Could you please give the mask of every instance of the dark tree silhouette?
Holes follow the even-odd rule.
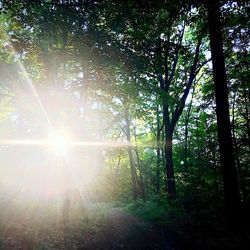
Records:
[[[239,207],[240,203],[240,199],[236,168],[234,158],[233,146],[232,141],[230,121],[229,111],[228,94],[228,90],[226,76],[225,64],[223,50],[223,45],[222,34],[221,30],[219,0],[212,0],[207,3],[208,11],[208,16],[209,32],[211,51],[213,67],[213,73],[215,90],[216,104],[216,108],[218,131],[218,136],[220,152],[220,156],[223,179],[224,195],[225,202],[227,210],[233,215]]]

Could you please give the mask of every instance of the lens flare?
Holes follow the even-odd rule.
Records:
[[[70,147],[70,141],[67,135],[62,132],[54,132],[49,135],[49,144],[56,155],[61,156],[65,155],[68,151]]]

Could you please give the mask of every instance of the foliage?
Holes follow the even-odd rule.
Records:
[[[45,156],[48,150],[32,144],[31,148],[3,144],[5,140],[33,142],[46,137],[50,126],[57,129],[63,128],[71,133],[72,140],[84,145],[72,149],[68,156],[75,159],[72,164],[80,188],[86,195],[91,206],[96,202],[104,202],[90,220],[85,218],[80,224],[80,233],[72,227],[70,234],[93,239],[101,230],[110,230],[105,227],[107,214],[113,204],[138,217],[158,224],[186,249],[235,249],[238,243],[240,249],[247,240],[248,225],[236,226],[239,232],[229,231],[225,226],[228,221],[224,207],[224,186],[217,130],[215,94],[207,19],[207,8],[209,1],[124,1],[38,0],[28,1],[0,0],[0,143],[1,187],[0,198],[6,198],[16,191],[25,190],[29,193],[36,189],[26,182],[35,176],[35,169],[42,168],[37,176],[45,176],[40,188],[44,191],[47,181],[45,173],[59,159],[54,156]],[[224,3],[220,8],[225,57],[226,72],[228,77],[229,103],[235,161],[238,176],[242,207],[247,208],[250,202],[250,180],[249,157],[250,143],[249,124],[249,22],[248,18],[249,4],[245,1],[214,1]],[[28,233],[30,240],[40,244],[45,236],[46,230],[39,236],[32,232],[32,225]],[[170,183],[176,185],[176,195],[170,200]],[[52,226],[48,225],[48,233],[57,237]],[[13,222],[18,231],[23,231],[22,226]],[[17,210],[25,205],[21,198]],[[53,210],[47,209],[48,216],[53,214]],[[2,229],[0,243],[4,240]],[[39,185],[39,181],[34,181],[33,185]],[[65,244],[67,236],[60,244]]]

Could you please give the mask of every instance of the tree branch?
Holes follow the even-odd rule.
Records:
[[[195,73],[195,76],[197,76],[200,71],[203,67],[204,66],[210,61],[211,61],[212,58],[209,58],[209,59],[201,63],[199,67],[197,69]]]
[[[48,2],[40,0],[24,0],[24,2],[28,4],[29,3],[40,4],[51,5],[64,7],[68,6],[66,7],[79,7],[86,6],[87,4],[86,2],[82,0],[78,3],[71,3],[71,0],[70,3],[64,3],[60,1],[54,2],[53,0],[50,2]]]
[[[169,84],[170,85],[173,79],[176,69],[176,67],[178,62],[179,56],[179,51],[183,40],[185,29],[185,22],[183,26],[183,27],[179,40],[179,42],[176,49],[175,54],[175,59],[173,63],[172,69],[168,80]]]
[[[199,54],[202,38],[199,38],[197,44],[195,52],[195,55],[192,67],[191,68],[189,79],[186,87],[184,91],[183,95],[180,100],[180,104],[178,105],[177,106],[172,117],[171,122],[171,129],[173,130],[182,112],[185,105],[185,102],[189,93],[191,87],[196,75],[195,72],[196,74],[197,63],[198,65]]]

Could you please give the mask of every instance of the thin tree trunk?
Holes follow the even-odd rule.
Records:
[[[146,201],[146,197],[145,186],[143,177],[142,168],[142,164],[140,160],[138,149],[137,143],[136,128],[134,125],[134,132],[135,144],[136,148],[135,146],[135,152],[137,160],[137,164],[139,172],[139,176],[140,178],[137,182],[139,185],[141,191],[141,195],[144,201],[145,199]]]
[[[160,138],[161,134],[160,127],[160,122],[159,109],[159,105],[157,105],[157,132],[156,136],[157,142],[157,150],[156,155],[157,153],[156,170],[156,191],[159,195],[160,191],[160,166],[161,160],[160,149],[161,151],[160,145],[161,147],[160,142]]]
[[[184,152],[184,167],[185,175],[188,171],[188,126],[189,118],[188,120],[189,115],[186,116],[188,116],[185,120],[185,137]]]
[[[219,192],[219,187],[218,178],[217,169],[216,152],[214,148],[213,138],[214,137],[210,136],[208,138],[208,151],[211,151],[213,167],[214,179],[214,185],[215,193],[218,194]],[[206,123],[206,132],[209,128],[209,126],[207,120]]]
[[[132,148],[130,145],[128,148],[128,152],[130,165],[131,174],[132,186],[133,198],[135,201],[138,197],[137,187],[136,180],[136,171],[133,157]],[[130,123],[129,113],[128,108],[125,107],[124,113],[125,121],[125,126],[127,142],[130,143],[131,143]]]
[[[167,179],[167,183],[168,193],[171,199],[176,197],[176,191],[175,178],[173,168],[173,162],[172,145],[172,135],[168,135],[166,138],[165,153],[166,157],[166,161]]]
[[[173,143],[172,137],[173,135],[173,130],[170,128],[167,107],[166,105],[163,105],[163,116],[165,127],[165,159],[166,163],[167,183],[167,190],[169,197],[174,199],[176,196],[176,189],[174,172],[173,163],[173,153],[172,155],[173,147],[172,149]]]
[[[200,140],[199,127],[199,120],[197,116],[196,123],[196,144],[199,145],[201,138]],[[202,184],[202,180],[201,182],[202,176],[202,169],[201,169],[202,167],[200,163],[198,166],[198,171],[196,175],[198,175],[199,183],[201,186]],[[202,159],[201,152],[202,149],[198,146],[196,153],[196,157],[199,159]]]
[[[162,165],[165,166],[166,166],[166,162],[165,149],[165,144],[163,145],[162,143],[161,151]],[[167,182],[167,176],[166,167],[164,167],[164,183],[166,195],[168,193]],[[162,134],[162,142],[165,142],[165,133],[163,129]]]
[[[240,198],[238,182],[236,169],[234,159],[231,131],[229,114],[228,91],[226,77],[225,64],[223,50],[222,32],[221,31],[219,1],[217,0],[207,0],[208,6],[208,16],[209,32],[211,51],[213,67],[213,72],[215,88],[216,106],[217,121],[218,131],[218,138],[220,150],[220,157],[222,170],[225,204],[228,211],[231,215],[235,215],[240,205]]]
[[[250,90],[246,91],[248,92],[246,95],[245,109],[246,113],[246,125],[248,137],[248,145],[250,151],[250,125],[249,112],[249,108],[250,94]]]
[[[195,85],[194,87],[190,103],[188,107],[187,114],[185,120],[185,136],[184,153],[184,168],[186,175],[188,171],[188,128],[189,120],[191,112],[193,100],[193,98],[195,90]]]
[[[113,185],[113,198],[116,199],[117,197],[117,187],[118,181],[117,183],[118,176],[118,172],[120,167],[121,157],[121,153],[119,156],[117,165],[115,171]]]
[[[235,126],[235,110],[236,98],[236,94],[234,94],[233,100],[232,117],[232,131],[233,141],[235,153],[235,158],[236,162],[239,172],[241,172],[241,167],[239,157],[238,151],[239,153],[238,146],[236,137]]]
[[[244,180],[242,180],[242,170],[239,155],[239,149],[236,136],[235,125],[235,112],[236,98],[236,94],[235,92],[233,99],[232,116],[232,129],[233,143],[235,152],[235,156],[236,164],[239,174],[239,183],[241,188],[243,199],[243,201],[246,201],[247,199],[247,191],[244,182]]]

